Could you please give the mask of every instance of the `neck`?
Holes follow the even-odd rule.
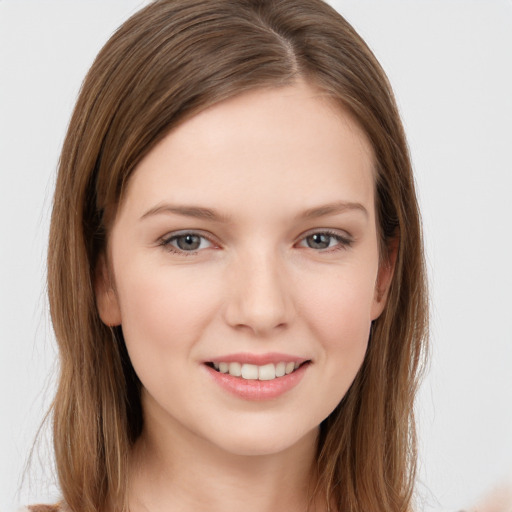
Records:
[[[230,453],[178,425],[163,424],[153,421],[147,421],[144,430],[132,452],[129,488],[129,507],[131,512],[165,512],[176,510],[184,512],[203,510],[211,512],[233,512],[241,510],[248,512],[274,512],[279,509],[293,512],[319,511],[324,508],[310,499],[315,485],[314,464],[316,451],[317,431],[310,432],[293,445],[276,453],[249,455]]]

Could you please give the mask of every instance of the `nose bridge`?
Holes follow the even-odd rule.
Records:
[[[276,328],[285,326],[290,320],[291,306],[289,284],[286,278],[286,269],[278,252],[270,247],[260,247],[256,250],[249,250],[241,252],[237,257],[231,269],[229,297],[226,313],[228,323],[234,327],[240,328],[244,327],[260,335],[267,333]]]

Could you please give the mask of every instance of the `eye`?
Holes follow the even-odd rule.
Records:
[[[213,243],[204,236],[194,232],[181,232],[166,237],[161,241],[161,245],[172,252],[181,253],[194,253],[200,250],[212,247]]]
[[[320,251],[330,249],[334,250],[348,248],[353,241],[347,237],[331,231],[323,231],[321,232],[316,232],[308,235],[301,240],[298,245],[301,247],[306,247]]]

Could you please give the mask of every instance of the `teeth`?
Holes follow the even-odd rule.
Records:
[[[285,368],[285,373],[288,374],[289,374],[294,371],[295,367],[295,363],[293,362],[287,362]]]
[[[258,379],[258,367],[257,365],[247,364],[243,364],[241,370],[241,375],[243,379],[249,379],[254,380]]]
[[[229,374],[236,377],[240,377],[242,374],[242,365],[237,362],[233,362],[229,364]]]
[[[261,380],[271,380],[275,379],[276,375],[276,372],[275,365],[271,363],[263,366],[260,366],[258,370],[258,379]]]
[[[215,369],[221,373],[228,373],[235,377],[240,377],[247,380],[270,380],[290,374],[300,366],[300,363],[296,362],[280,362],[276,364],[271,363],[261,366],[250,364],[242,364],[238,362],[233,362],[229,363],[225,362],[214,362],[213,365]]]

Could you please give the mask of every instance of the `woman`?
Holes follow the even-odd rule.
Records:
[[[427,303],[420,224],[405,136],[387,79],[368,47],[340,15],[320,0],[239,1],[217,0],[186,1],[166,0],[151,4],[128,20],[101,50],[83,85],[63,147],[52,215],[48,272],[51,313],[60,353],[60,381],[53,407],[55,455],[63,499],[61,508],[75,511],[240,509],[269,510],[411,510],[415,466],[415,438],[412,405],[426,343]]]

